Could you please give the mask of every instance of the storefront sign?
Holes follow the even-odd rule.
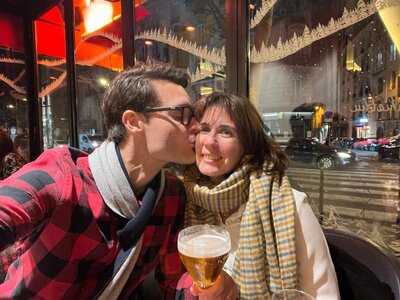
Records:
[[[382,97],[379,96],[375,97],[371,97],[361,103],[357,104],[354,105],[352,110],[350,111],[353,112],[366,112],[370,113],[377,112],[400,111],[400,97],[389,97],[385,100],[384,101]]]

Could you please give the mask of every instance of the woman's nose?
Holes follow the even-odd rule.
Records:
[[[203,141],[204,145],[209,146],[215,146],[217,143],[215,136],[212,132],[208,132],[204,137]]]

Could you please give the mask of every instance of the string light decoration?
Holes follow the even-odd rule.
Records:
[[[291,55],[308,46],[315,42],[344,29],[361,21],[376,13],[377,11],[374,1],[368,4],[361,0],[360,0],[355,8],[349,10],[344,8],[342,16],[335,20],[332,17],[327,25],[321,25],[320,23],[314,28],[310,30],[308,26],[305,26],[303,33],[298,37],[295,33],[291,39],[283,42],[279,39],[276,45],[266,46],[264,42],[259,50],[252,46],[250,54],[250,62],[255,63],[267,63],[279,60]]]
[[[251,19],[250,23],[250,27],[251,29],[256,27],[263,19],[265,16],[273,7],[278,0],[263,0],[260,7],[257,11],[253,18]]]
[[[46,96],[50,94],[56,89],[60,86],[65,79],[67,74],[66,75],[66,71],[64,71],[54,80],[51,83],[44,87],[42,89],[39,93],[39,98],[45,97]]]
[[[225,53],[225,48],[217,49],[216,48],[210,49],[206,46],[200,46],[195,42],[189,41],[179,37],[171,31],[169,31],[165,28],[161,29],[163,30],[157,29],[149,30],[138,34],[134,39],[139,39],[152,40],[166,44],[178,49],[185,51],[200,58],[204,59],[216,64],[225,66],[226,62]]]
[[[21,87],[15,84],[14,81],[9,78],[5,75],[0,73],[0,81],[2,81],[19,93],[21,94],[25,94],[25,88],[23,87]]]
[[[217,67],[212,65],[208,67],[210,68],[209,69],[201,68],[200,67],[196,68],[195,72],[193,74],[188,68],[187,71],[191,78],[192,82],[196,82],[211,76],[217,73],[220,69],[220,67]]]
[[[315,42],[357,23],[384,9],[393,9],[393,5],[398,7],[400,0],[374,0],[370,2],[366,2],[359,0],[356,7],[352,9],[344,8],[342,16],[337,19],[331,19],[327,25],[318,24],[316,27],[311,29],[306,25],[303,32],[300,36],[295,35],[287,41],[278,40],[277,44],[266,46],[264,42],[259,50],[252,46],[250,53],[250,62],[255,64],[262,63],[267,63],[279,60],[291,55],[308,46]],[[143,31],[134,37],[137,40],[143,39],[163,43],[191,54],[199,58],[219,66],[212,71],[198,68],[193,75],[193,82],[200,80],[215,73],[214,71],[223,68],[226,64],[225,47],[218,49],[199,45],[195,42],[186,40],[176,35],[173,31],[166,28]],[[78,60],[76,63],[80,65],[92,66],[122,48],[122,42],[121,38],[115,35],[97,31],[86,35],[80,40],[76,46],[75,53],[89,39],[93,37],[103,37],[108,39],[114,43],[110,48],[94,57],[86,60]],[[249,27],[253,28],[259,24],[265,16],[272,8],[276,4],[278,0],[263,0],[260,8],[252,19]],[[65,78],[64,73],[61,73],[55,80],[41,90],[40,95],[45,96],[59,86]],[[0,79],[19,93],[25,93],[25,90],[4,74],[0,74]],[[65,59],[52,60],[44,59],[38,61],[38,64],[48,67],[52,67],[59,66],[66,63]],[[0,57],[0,63],[6,63],[25,64],[23,60],[6,57]]]

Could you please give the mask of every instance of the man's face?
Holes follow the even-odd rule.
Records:
[[[145,124],[145,129],[147,149],[151,158],[163,164],[170,162],[182,164],[189,164],[194,163],[195,159],[194,147],[195,137],[195,123],[194,119],[186,126],[180,123],[180,111],[171,110],[169,111],[163,111],[146,113],[147,117]],[[170,107],[187,105],[191,105],[191,100],[184,88],[179,85],[166,81],[158,80],[151,83],[155,90],[159,101],[158,107]]]

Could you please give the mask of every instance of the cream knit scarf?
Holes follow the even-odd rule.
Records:
[[[240,299],[269,299],[273,292],[286,288],[296,288],[298,280],[297,273],[294,218],[295,206],[291,189],[287,177],[283,177],[281,182],[267,173],[268,165],[266,161],[262,170],[253,170],[249,164],[244,164],[222,182],[214,186],[211,181],[200,174],[196,168],[192,167],[186,170],[184,176],[184,181],[188,199],[185,215],[185,226],[208,223],[218,225],[218,215],[227,217],[237,210],[243,203],[247,203],[241,221],[239,242],[234,265],[233,278],[240,288]]]

